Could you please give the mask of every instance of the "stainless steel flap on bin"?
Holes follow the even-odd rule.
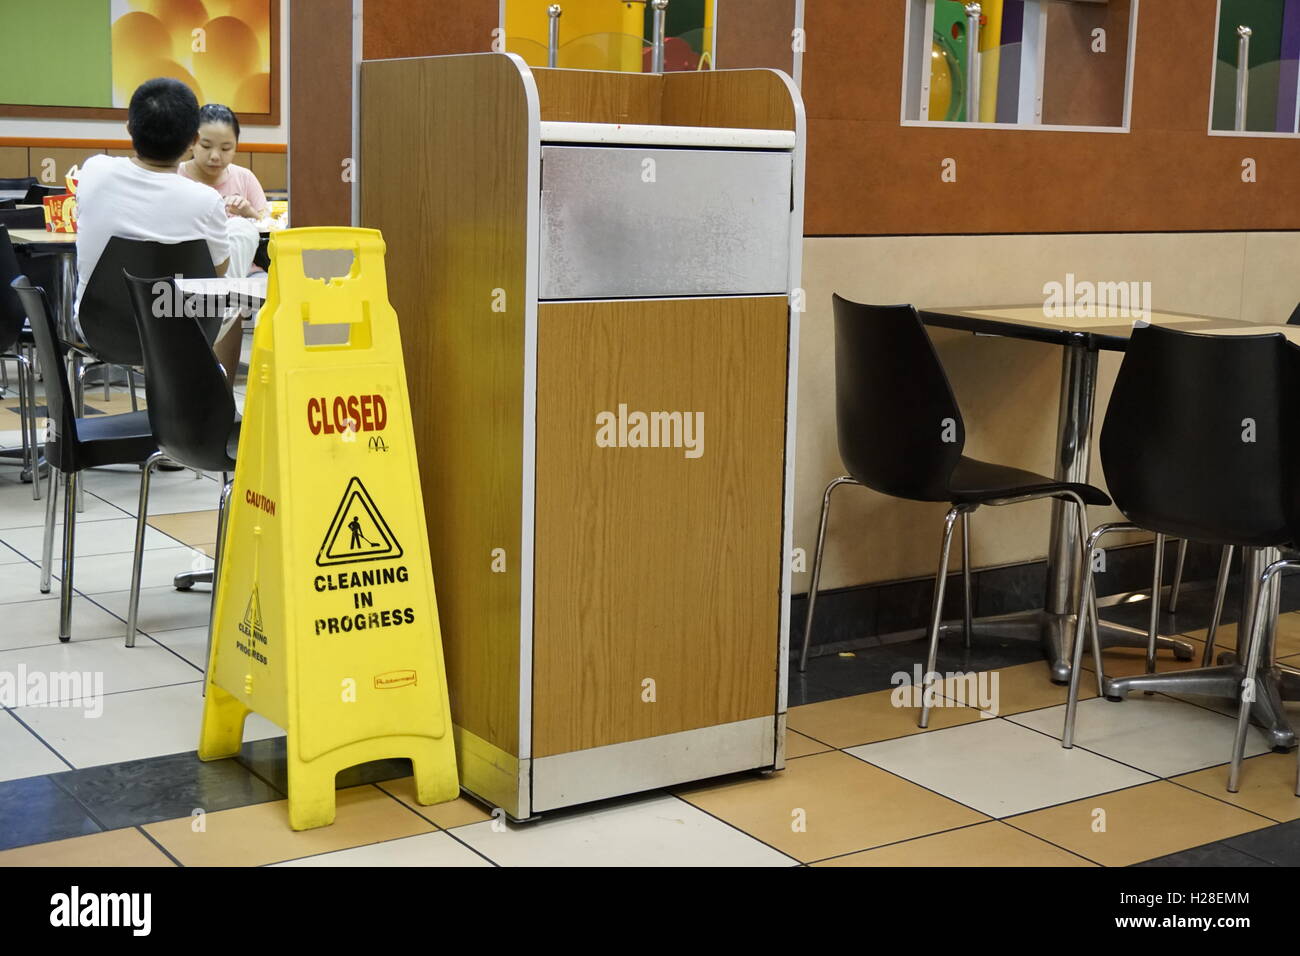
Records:
[[[788,291],[791,216],[792,154],[782,151],[724,150],[626,147],[543,146],[539,297],[549,299],[738,294],[781,294]]]

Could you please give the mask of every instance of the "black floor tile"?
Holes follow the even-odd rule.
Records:
[[[242,752],[234,760],[286,794],[288,789],[287,774],[286,737],[278,737],[245,743]],[[412,775],[411,760],[403,758],[397,758],[371,762],[347,768],[336,776],[336,788],[340,789],[399,778]]]
[[[0,850],[70,838],[98,832],[102,829],[70,795],[58,787],[48,775],[0,782]]]
[[[1170,867],[1189,868],[1212,867],[1268,867],[1274,865],[1220,842],[1201,846],[1133,865],[1137,867]]]
[[[1278,866],[1300,866],[1300,819],[1251,832],[1221,842],[1232,848]]]
[[[211,812],[282,799],[283,795],[234,760],[202,762],[194,752],[83,769],[55,775],[54,780],[92,812],[106,828],[112,829],[186,817],[196,809]]]

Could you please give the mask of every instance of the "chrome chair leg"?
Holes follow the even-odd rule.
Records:
[[[1179,541],[1173,578],[1167,607],[1167,611],[1172,614],[1176,612],[1180,593],[1188,544],[1188,540],[1184,538]]]
[[[204,680],[203,685],[205,694],[214,636],[215,619],[218,597],[218,587],[225,545],[224,540],[227,530],[229,514],[229,501],[233,486],[233,481],[227,481],[223,488],[219,504],[218,527],[214,558],[212,600],[210,610],[207,645],[207,651],[205,655]]]
[[[75,549],[76,501],[79,473],[71,472],[65,475],[65,492],[64,525],[60,609],[59,639],[62,643],[70,641],[71,611],[73,592],[73,573]]]
[[[162,452],[153,452],[146,461],[141,473],[133,564],[127,624],[126,647],[134,648],[137,628],[145,536],[147,527],[148,500],[151,478],[155,466],[166,459]]]
[[[963,511],[961,516],[962,530],[963,587],[964,593],[964,645],[966,649],[970,649],[973,629],[972,598],[972,580],[970,560],[970,511]]]
[[[1281,583],[1277,576],[1283,570],[1300,567],[1300,562],[1292,559],[1277,561],[1269,565],[1262,574],[1253,612],[1250,617],[1251,629],[1247,646],[1244,678],[1241,685],[1238,716],[1233,745],[1227,789],[1230,793],[1238,792],[1241,768],[1252,703],[1255,699],[1256,678],[1263,649],[1262,645],[1265,628],[1264,620],[1270,606],[1270,586],[1280,588]]]
[[[922,706],[918,727],[922,729],[927,728],[931,704],[931,695],[937,692],[933,688],[944,596],[953,531],[957,520],[965,509],[961,506],[954,506],[946,513],[941,548],[940,560],[935,583],[933,603],[929,632],[929,643],[926,667],[922,676],[921,700]]]
[[[58,470],[50,463],[48,474],[46,509],[40,583],[40,593],[50,594],[52,573],[52,554],[56,517],[56,505],[58,493]]]
[[[139,411],[136,389],[135,372],[133,368],[128,367],[127,372],[128,386],[130,397],[132,411],[135,412]]]
[[[1154,673],[1156,669],[1156,639],[1158,634],[1160,607],[1160,596],[1163,574],[1163,561],[1166,538],[1164,534],[1156,534],[1155,538],[1153,579],[1151,605],[1148,632],[1148,642],[1145,666],[1148,674]]]
[[[1213,665],[1213,655],[1215,647],[1216,634],[1221,618],[1235,546],[1229,545],[1222,549],[1220,566],[1216,583],[1214,603],[1211,620],[1207,631],[1205,647],[1202,662],[1202,667],[1208,667]]]
[[[806,610],[804,632],[799,667],[801,673],[806,670],[821,568],[831,497],[834,490],[842,484],[860,484],[849,476],[842,476],[832,480],[826,487],[824,493],[811,578],[807,599],[808,605]],[[223,482],[228,482],[227,476],[223,474]]]
[[[16,355],[18,368],[19,388],[22,407],[26,408],[26,414],[21,416],[24,433],[24,446],[27,451],[27,461],[31,471],[34,500],[40,500],[40,463],[42,455],[42,447],[37,438],[36,419],[36,369],[20,348]]]
[[[113,365],[103,365],[104,372],[103,385],[103,398],[106,403],[111,401],[111,392],[110,392],[113,369]]]
[[[1103,664],[1098,636],[1097,611],[1092,559],[1097,543],[1104,535],[1114,532],[1140,530],[1135,525],[1125,522],[1100,524],[1091,534],[1083,537],[1085,558],[1080,569],[1079,592],[1080,596],[1079,613],[1076,618],[1076,630],[1072,652],[1072,662],[1062,743],[1063,749],[1071,749],[1073,745],[1082,665],[1084,630],[1090,618],[1092,629],[1092,646],[1100,694],[1103,684]],[[1086,530],[1086,519],[1081,513],[1081,536]]]

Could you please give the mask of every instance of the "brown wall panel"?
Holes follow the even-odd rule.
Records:
[[[491,51],[492,31],[499,26],[499,0],[364,0],[363,58],[368,59],[426,56]]]
[[[795,22],[795,0],[716,0],[717,67],[723,69],[762,68],[779,69],[793,74],[792,30]]]
[[[904,0],[852,5],[810,0],[804,17],[809,49],[804,61],[804,93],[809,122],[806,233],[810,235],[875,235],[1126,231],[1283,230],[1300,228],[1300,140],[1208,137],[1209,77],[1216,12],[1215,0],[1185,0],[1174,15],[1162,6],[1144,5],[1139,19],[1130,134],[904,127],[900,126]],[[1242,183],[1242,160],[1249,157],[1258,163],[1258,182]],[[957,183],[943,183],[940,166],[946,157],[957,161]]]
[[[351,224],[352,185],[343,178],[343,163],[352,153],[352,0],[290,0],[290,48],[289,173],[292,183],[290,221],[294,227]]]
[[[23,147],[7,147],[0,147],[0,177],[7,178],[22,178],[30,175],[28,168],[28,150]]]
[[[1050,67],[1043,84],[1043,123],[1084,126],[1119,126],[1123,124],[1124,102],[1131,0],[1117,0],[1104,4],[1081,3],[1070,0],[1052,0],[1047,6],[1047,27],[1046,48]],[[1093,51],[1093,30],[1105,30],[1106,48],[1104,52]]]

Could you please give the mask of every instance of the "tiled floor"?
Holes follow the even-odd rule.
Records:
[[[1241,793],[1224,792],[1233,710],[1211,701],[1154,696],[1107,703],[1085,679],[1075,748],[1059,747],[1065,691],[1049,682],[1035,646],[1006,640],[943,647],[938,669],[997,677],[996,692],[982,698],[968,682],[948,681],[926,732],[892,678],[921,659],[918,643],[884,643],[854,653],[821,657],[791,677],[786,770],[768,776],[738,775],[547,815],[535,824],[512,825],[465,798],[430,808],[418,805],[406,762],[386,760],[340,774],[336,823],[298,834],[287,826],[284,738],[279,728],[254,715],[240,756],[205,764],[195,756],[209,591],[176,592],[169,583],[177,571],[208,566],[215,532],[216,477],[164,471],[154,478],[137,647],[123,647],[139,471],[115,468],[89,474],[77,539],[72,643],[56,642],[58,601],[38,590],[44,502],[34,501],[11,467],[0,468],[0,674],[68,672],[90,676],[58,693],[68,707],[4,701],[0,713],[0,865],[112,865],[465,866],[520,865],[968,866],[1285,865],[1300,863],[1300,800],[1294,796],[1296,757],[1269,753],[1253,730]],[[1166,619],[1166,631],[1203,639],[1203,602],[1189,596],[1178,620]],[[1300,613],[1288,613],[1279,627],[1279,655],[1300,655]],[[1117,650],[1106,655],[1108,673],[1140,670],[1140,655]],[[0,445],[17,443],[17,418],[0,399]],[[1115,619],[1144,616],[1141,605],[1105,609]],[[1231,623],[1220,634],[1220,647],[1232,644]],[[127,408],[120,392],[107,410]],[[1160,669],[1179,666],[1162,655]]]

